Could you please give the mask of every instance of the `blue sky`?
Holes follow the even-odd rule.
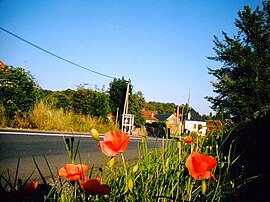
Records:
[[[234,23],[238,11],[243,9],[244,5],[248,5],[254,8],[261,5],[262,0],[180,0],[176,1],[146,0],[142,1],[138,0],[100,0],[90,1],[82,0],[78,1],[72,0],[63,1],[49,0],[0,0],[0,26],[29,41],[68,60],[90,69],[113,77],[130,79],[135,92],[142,91],[146,101],[169,102],[181,105],[186,102],[190,90],[190,105],[201,114],[211,113],[210,104],[203,97],[214,95],[211,82],[216,79],[208,74],[207,67],[214,68],[219,68],[222,64],[208,60],[206,56],[214,56],[213,35],[223,38],[221,34],[223,30],[231,36],[237,32]],[[5,64],[24,68],[34,75],[40,86],[44,89],[54,90],[75,89],[79,84],[86,83],[92,88],[104,86],[107,90],[112,79],[90,72],[72,65],[43,52],[16,38],[0,30],[0,58]]]

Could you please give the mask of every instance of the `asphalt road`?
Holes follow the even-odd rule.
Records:
[[[18,159],[20,159],[19,174],[19,178],[23,179],[27,179],[35,167],[33,157],[35,159],[40,169],[45,177],[49,177],[50,175],[48,167],[44,158],[44,155],[47,159],[54,175],[57,176],[58,171],[61,167],[70,162],[64,143],[64,139],[71,136],[70,134],[58,133],[60,134],[49,133],[45,133],[21,131],[12,131],[0,130],[0,174],[3,173],[6,177],[9,171],[11,179],[15,176]],[[83,163],[89,165],[89,167],[93,166],[102,166],[107,162],[108,158],[101,153],[96,141],[89,136],[78,134],[80,135],[75,135],[75,142],[80,141],[80,155]],[[138,156],[138,148],[141,142],[141,138],[131,137],[130,144],[124,154],[126,159],[136,159]],[[161,139],[147,138],[148,146],[152,148],[161,145]],[[41,178],[36,170],[31,179],[36,179]],[[79,163],[79,159],[77,159],[77,163]]]

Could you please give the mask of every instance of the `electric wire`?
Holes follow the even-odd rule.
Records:
[[[41,46],[36,45],[33,43],[13,33],[7,30],[2,27],[0,27],[1,30],[5,32],[22,41],[42,51],[55,57],[68,63],[83,69],[99,75],[102,76],[109,78],[110,78],[114,79],[115,77],[105,74],[98,72],[83,66],[71,61],[60,56],[43,48],[39,47]]]

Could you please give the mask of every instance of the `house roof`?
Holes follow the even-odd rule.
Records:
[[[191,107],[190,114],[191,112],[191,116],[190,120],[195,121],[202,121],[202,118],[198,112],[197,112],[192,108]]]
[[[145,110],[142,112],[145,119],[146,120],[153,121],[157,121],[157,118],[154,117],[158,114],[156,113],[158,112],[149,110]]]
[[[165,121],[172,115],[174,114],[170,113],[168,114],[159,114],[155,116],[159,121]]]

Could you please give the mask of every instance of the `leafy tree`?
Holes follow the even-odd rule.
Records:
[[[110,81],[109,87],[108,94],[109,92],[110,105],[113,116],[116,117],[118,111],[118,115],[119,115],[123,114],[124,108],[125,99],[126,95],[127,85],[128,81],[124,79],[124,77],[116,79],[116,77],[111,83]],[[130,91],[129,89],[130,94],[131,94],[133,86],[131,84],[130,87]]]
[[[160,114],[175,113],[177,108],[177,105],[173,103],[166,103],[150,101],[151,102],[145,103],[145,109],[148,110],[152,110],[156,111]]]
[[[27,72],[22,68],[15,68],[12,66],[7,66],[0,62],[0,101],[5,108],[5,112],[8,119],[12,119],[17,112],[20,116],[24,112],[29,111],[36,101],[38,96],[37,89],[39,88],[35,81],[33,76],[28,72]]]
[[[140,127],[144,125],[145,123],[145,118],[143,116],[142,112],[145,101],[143,95],[141,91],[139,91],[135,93],[130,95],[130,105],[129,110],[131,114],[134,114],[134,124],[136,127]]]
[[[73,110],[77,113],[85,115],[89,115],[102,118],[107,121],[108,114],[110,113],[109,101],[109,99],[108,95],[103,92],[99,92],[88,89],[82,86],[79,86],[77,90],[73,94],[71,98],[71,103]]]
[[[124,77],[117,79],[115,78],[109,85],[109,91],[110,104],[112,112],[115,118],[117,115],[117,107],[118,109],[118,115],[120,119],[120,124],[121,122],[121,115],[123,114],[125,101],[126,94],[128,81],[124,79]],[[128,113],[130,113],[134,115],[134,125],[138,127],[142,126],[145,122],[142,112],[145,103],[144,98],[142,92],[133,93],[133,87],[130,83],[129,92],[129,98]]]
[[[239,11],[238,16],[239,18],[235,20],[235,25],[238,29],[238,33],[232,37],[229,37],[224,31],[223,34],[224,38],[221,42],[215,35],[214,39],[216,57],[209,57],[209,59],[223,63],[222,67],[215,70],[209,68],[209,74],[213,75],[218,80],[212,83],[214,90],[218,95],[215,97],[206,97],[206,99],[212,103],[212,108],[218,113],[225,115],[231,116],[235,122],[249,121],[261,115],[270,110],[270,30],[270,2],[267,1],[263,3],[263,7],[260,11],[259,5],[253,12],[249,6],[244,7],[243,11]]]
[[[91,99],[90,103],[91,105],[90,109],[90,113],[92,116],[99,117],[103,118],[103,120],[107,120],[108,118],[108,114],[110,113],[109,96],[103,92],[92,91]]]
[[[57,108],[61,108],[65,111],[69,110],[71,107],[71,98],[73,94],[76,91],[69,89],[61,91],[54,91],[42,90],[41,93],[41,98],[45,100],[48,103]]]
[[[71,104],[72,108],[74,111],[76,113],[84,115],[89,115],[91,110],[91,96],[92,90],[88,89],[83,88],[85,87],[80,86],[73,94],[71,98]]]

